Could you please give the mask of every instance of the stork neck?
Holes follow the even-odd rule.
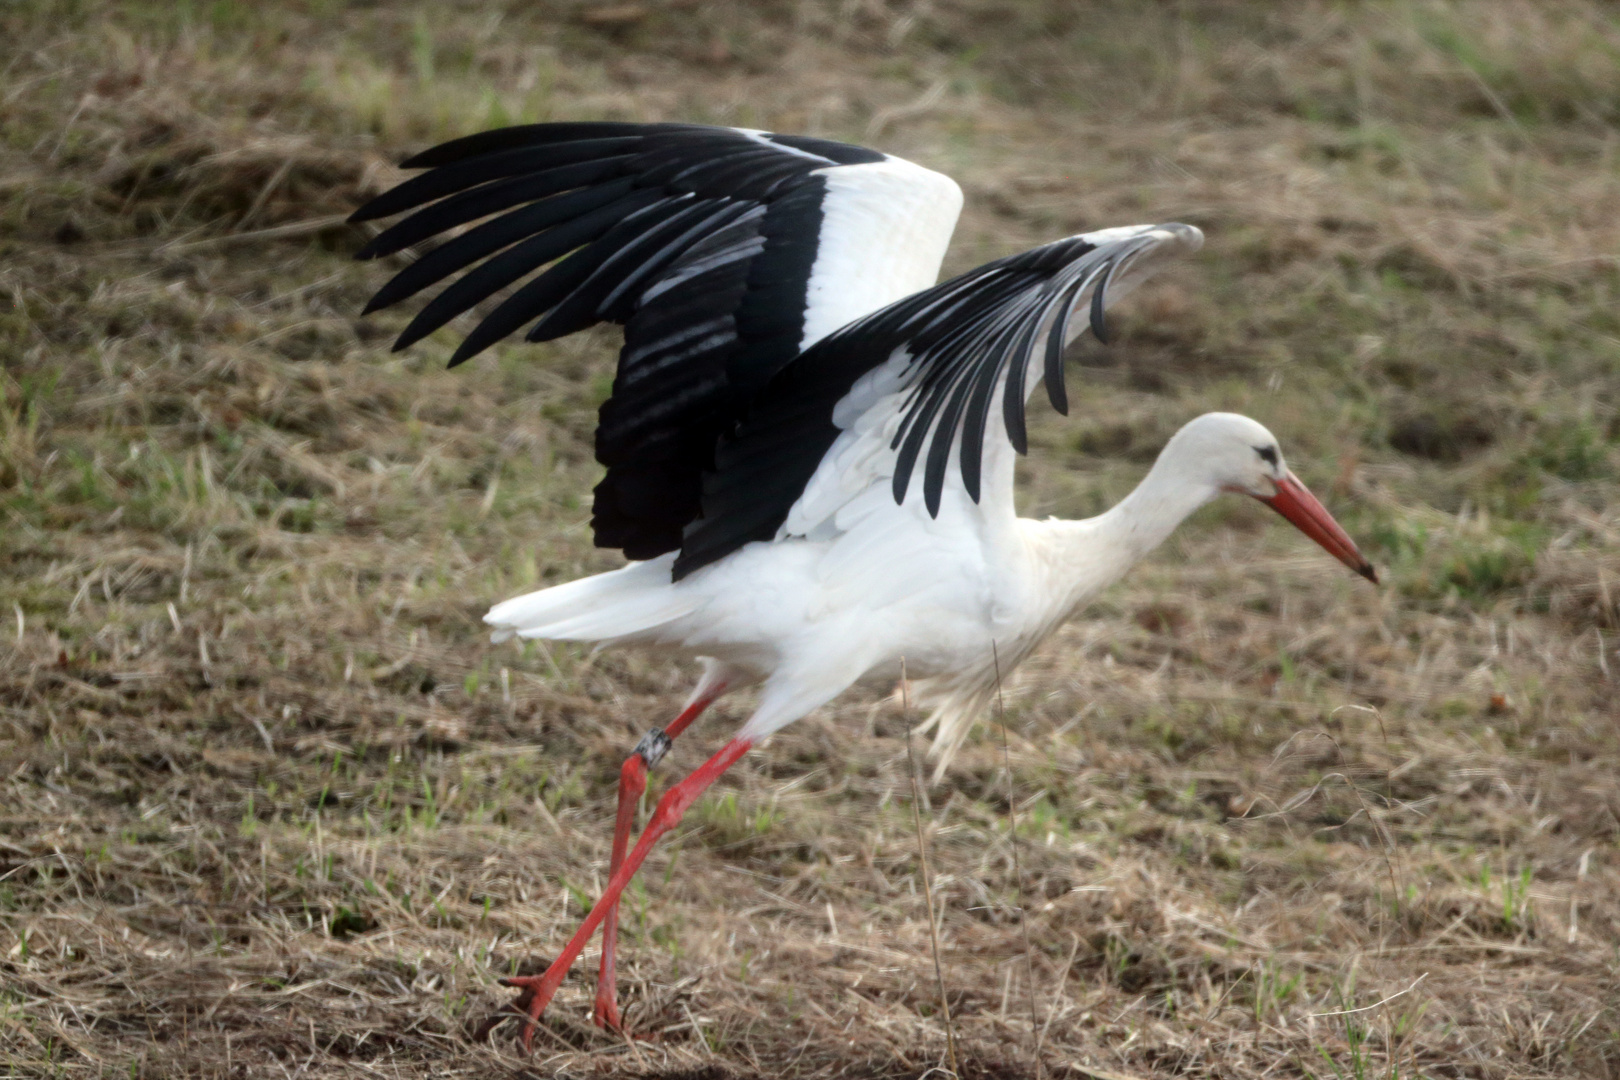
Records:
[[[1220,492],[1216,486],[1189,467],[1195,463],[1184,461],[1180,454],[1162,454],[1148,474],[1126,498],[1098,519],[1100,529],[1122,547],[1131,565],[1158,546],[1192,513],[1214,498]]]
[[[1189,464],[1173,456],[1161,456],[1149,473],[1126,498],[1101,515],[1077,521],[1054,520],[1042,523],[1049,539],[1047,569],[1049,597],[1062,606],[1062,618],[1124,575],[1134,564],[1162,543],[1184,519],[1219,493],[1218,488],[1204,479],[1189,475]]]

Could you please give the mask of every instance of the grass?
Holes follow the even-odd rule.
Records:
[[[950,270],[1090,226],[1181,218],[1205,228],[1209,247],[1124,305],[1117,344],[1073,355],[1070,418],[1041,417],[1019,475],[1027,514],[1091,514],[1121,496],[1180,422],[1214,407],[1256,415],[1386,574],[1371,590],[1253,505],[1216,503],[1007,682],[1018,879],[1000,740],[989,721],[925,799],[945,976],[967,1076],[1620,1077],[1620,652],[1620,63],[1620,25],[1601,3],[1142,5],[1122,3],[369,5],[60,2],[10,4],[0,85],[0,1057],[7,1076],[373,1075],[919,1076],[944,1058],[898,702],[855,695],[793,727],[737,767],[652,860],[627,899],[621,972],[635,1047],[588,1027],[589,963],[565,984],[533,1063],[476,1032],[506,997],[496,978],[541,969],[604,881],[618,763],[639,735],[677,708],[692,674],[658,662],[560,647],[488,645],[478,618],[494,599],[615,565],[589,543],[590,433],[612,369],[613,334],[501,349],[449,373],[450,331],[397,356],[385,349],[404,316],[356,317],[384,271],[348,259],[366,236],[340,216],[401,176],[390,163],[430,142],[500,123],[579,118],[700,119],[868,141],[956,175],[969,196]],[[649,799],[723,740],[748,707],[737,699],[676,746]]]

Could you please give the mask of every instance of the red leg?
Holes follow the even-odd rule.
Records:
[[[554,995],[569,968],[599,926],[618,903],[623,890],[637,871],[656,842],[679,822],[684,813],[705,789],[747,752],[752,743],[737,737],[727,743],[715,756],[671,789],[663,796],[632,851],[611,877],[602,895],[559,955],[542,975],[506,978],[501,983],[523,990],[513,1005],[529,1016],[523,1027],[522,1042],[525,1050],[530,1049],[536,1022]]]
[[[656,764],[673,740],[726,690],[725,682],[716,682],[713,686],[702,685],[683,711],[661,732],[650,733],[624,763],[621,771],[615,829],[610,856],[610,879],[619,869],[623,862],[638,802],[645,789],[648,767]],[[593,1020],[598,1026],[614,1030],[621,1029],[621,1019],[616,1002],[616,952],[619,906],[616,901],[608,911],[603,922],[603,940],[597,992],[593,1009]]]
[[[624,762],[619,783],[617,816],[610,863],[610,879],[623,863],[637,803],[645,789],[647,776],[647,763],[638,751]],[[605,916],[597,993],[593,1009],[593,1020],[598,1026],[618,1031],[622,1026],[616,1000],[616,952],[619,904],[615,903]]]

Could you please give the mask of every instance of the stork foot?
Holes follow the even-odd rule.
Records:
[[[501,985],[519,989],[521,994],[508,1005],[509,1010],[524,1017],[520,1034],[520,1041],[524,1052],[530,1051],[537,1022],[555,992],[556,985],[546,985],[545,975],[531,976],[513,976],[499,979]]]
[[[730,741],[708,761],[664,794],[634,848],[611,874],[604,891],[561,952],[541,976],[513,976],[499,980],[501,984],[521,990],[511,1007],[526,1018],[522,1028],[521,1041],[525,1051],[530,1050],[537,1021],[563,981],[568,970],[612,909],[619,904],[623,892],[656,842],[679,822],[687,809],[714,781],[747,752],[752,743],[740,736]]]
[[[612,997],[605,996],[599,993],[594,1003],[592,1017],[594,1023],[602,1029],[617,1033],[623,1033],[622,1019],[617,1004]]]

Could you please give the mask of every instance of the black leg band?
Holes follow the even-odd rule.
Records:
[[[641,757],[649,768],[655,767],[672,746],[672,739],[661,729],[653,729],[643,736],[634,749],[633,753]]]

